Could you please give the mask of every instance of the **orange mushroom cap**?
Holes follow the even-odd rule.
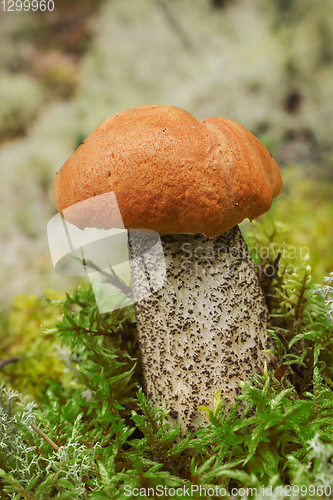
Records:
[[[280,171],[275,161],[260,141],[242,126],[228,119],[210,118],[198,121],[187,112],[175,107],[156,105],[148,105],[124,111],[107,119],[86,139],[61,168],[55,179],[53,193],[57,208],[66,220],[81,228],[88,227],[140,229],[149,229],[161,234],[194,234],[199,233],[211,238],[242,222],[245,218],[254,219],[263,214],[270,208],[273,199],[282,191],[282,179]]]

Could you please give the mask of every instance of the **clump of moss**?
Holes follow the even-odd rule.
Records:
[[[55,303],[51,304],[45,298],[34,295],[17,295],[8,311],[3,311],[0,317],[0,374],[3,381],[13,389],[38,402],[43,399],[50,384],[58,382],[64,386],[72,383],[72,376],[69,369],[70,359],[70,353],[65,345],[59,345],[58,335],[51,332],[46,336],[41,326],[50,330],[61,317],[61,309]],[[49,291],[49,294],[55,299],[65,295]]]
[[[271,329],[276,345],[277,366],[271,373],[263,366],[263,374],[254,374],[248,381],[239,381],[243,391],[236,404],[230,408],[221,400],[218,390],[210,408],[202,407],[207,416],[207,426],[181,440],[179,428],[170,426],[165,419],[168,409],[163,407],[149,408],[141,389],[141,371],[133,308],[129,307],[100,315],[91,288],[80,287],[64,299],[48,301],[48,307],[62,310],[62,316],[57,315],[56,326],[45,330],[46,337],[66,347],[68,355],[64,364],[68,373],[68,379],[50,380],[43,395],[39,396],[38,407],[26,404],[19,395],[3,387],[0,408],[0,426],[2,498],[45,500],[50,498],[119,499],[140,497],[171,498],[216,498],[238,493],[243,498],[268,498],[285,498],[291,492],[294,499],[333,498],[332,431],[333,406],[332,393],[332,350],[333,334],[332,291],[333,274],[328,278],[325,286],[319,287],[312,283],[308,263],[295,257],[292,261],[293,272],[286,272],[291,260],[287,252],[283,253],[283,226],[266,220],[265,225],[257,225],[253,238],[247,236],[271,315]]]
[[[326,384],[333,389],[333,347],[332,315],[328,308],[332,306],[331,296],[333,291],[330,285],[332,278],[326,278],[327,283],[326,287],[316,285],[312,280],[308,249],[301,249],[281,241],[288,231],[286,225],[274,222],[272,218],[266,217],[265,223],[254,222],[254,230],[247,238],[255,264],[260,283],[264,293],[269,311],[273,337],[277,346],[280,363],[277,375],[281,378],[286,371],[300,398],[304,391],[313,390],[313,377],[315,366],[319,369]]]

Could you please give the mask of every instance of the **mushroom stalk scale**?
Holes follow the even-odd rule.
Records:
[[[219,389],[223,398],[233,404],[240,391],[239,383],[255,371],[262,371],[266,362],[269,367],[272,361],[267,351],[273,346],[268,331],[268,313],[251,257],[237,225],[246,218],[252,220],[265,213],[282,188],[282,178],[276,162],[260,141],[242,126],[228,119],[216,118],[197,120],[185,111],[171,106],[147,105],[122,112],[109,118],[94,131],[64,164],[56,177],[53,191],[56,204],[64,218],[78,227],[128,228],[131,276],[143,369],[144,391],[151,404],[163,402],[170,411],[168,419],[181,425],[182,435],[206,425],[203,413],[197,410],[200,405],[209,405]],[[164,267],[167,277],[166,281],[147,271]],[[153,233],[160,235],[163,252],[156,250]],[[145,253],[146,270],[142,269],[135,257]],[[149,281],[152,292],[147,296],[143,289]]]

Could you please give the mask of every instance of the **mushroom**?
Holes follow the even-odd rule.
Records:
[[[237,225],[246,218],[254,219],[266,212],[282,188],[281,174],[275,161],[260,141],[242,126],[228,119],[210,118],[198,121],[186,111],[173,107],[157,105],[149,105],[128,110],[108,118],[90,135],[61,168],[54,183],[54,198],[60,213],[70,222],[79,227],[123,227],[130,229],[129,250],[132,257],[153,247],[152,236],[143,230],[150,230],[160,234],[168,279],[162,286],[155,286],[149,296],[139,301],[144,283],[152,282],[149,267],[159,269],[161,256],[151,251],[145,272],[132,259],[131,272],[136,317],[143,369],[144,391],[151,404],[163,402],[170,411],[168,418],[181,425],[183,435],[205,425],[203,413],[197,410],[200,405],[209,405],[218,389],[226,401],[233,403],[240,391],[239,381],[248,378],[253,371],[262,371],[265,363],[270,367],[273,359],[265,352],[273,346],[268,331],[268,312],[249,251]],[[122,220],[118,222],[106,193],[114,192]]]

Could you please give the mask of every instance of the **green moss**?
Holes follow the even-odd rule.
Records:
[[[50,331],[49,335],[45,335],[44,328],[52,328],[61,317],[61,308],[48,303],[46,299],[35,295],[19,295],[14,300],[9,311],[1,313],[0,326],[1,377],[2,381],[15,390],[19,390],[23,395],[37,401],[42,400],[50,384],[56,382],[67,385],[73,380],[69,374],[66,365],[66,361],[69,357],[68,350],[65,346],[61,347],[55,332]],[[49,291],[49,294],[55,298],[65,295]]]
[[[288,222],[288,230],[284,233],[280,243],[284,242],[291,247],[295,248],[299,258],[308,254],[309,258],[308,263],[311,267],[311,272],[315,282],[321,283],[325,275],[332,271],[333,267],[333,206],[332,202],[333,192],[333,181],[328,178],[324,179],[304,176],[304,166],[288,165],[282,171],[284,182],[284,190],[274,202],[269,213],[271,218],[284,223]]]
[[[200,408],[207,414],[207,427],[183,439],[179,438],[180,430],[166,423],[167,407],[149,408],[141,389],[140,363],[133,308],[129,307],[100,316],[91,288],[79,287],[75,293],[59,300],[23,299],[16,326],[10,326],[17,337],[23,324],[22,342],[42,342],[45,353],[52,353],[56,344],[69,354],[62,359],[62,373],[55,380],[49,372],[48,382],[32,373],[17,380],[21,385],[20,391],[38,396],[38,408],[31,403],[27,405],[17,393],[13,394],[8,388],[11,379],[5,375],[7,389],[3,388],[0,407],[0,425],[2,498],[45,500],[52,498],[124,499],[139,496],[159,498],[189,498],[186,492],[193,492],[192,498],[199,498],[200,487],[205,489],[200,498],[219,498],[213,491],[231,492],[232,488],[244,488],[243,498],[265,499],[262,487],[272,489],[272,499],[286,498],[281,488],[291,486],[294,499],[333,498],[332,429],[333,405],[332,397],[333,289],[333,274],[321,288],[312,283],[308,261],[283,251],[284,227],[270,219],[265,225],[256,223],[254,233],[246,236],[252,251],[271,315],[271,329],[276,345],[277,364],[273,373],[263,367],[263,374],[254,374],[250,380],[239,381],[243,391],[235,406],[229,409],[217,393],[211,408]],[[44,432],[52,442],[47,441],[31,428],[31,422]],[[42,319],[47,332],[37,334],[37,325]],[[40,374],[46,371],[45,358],[40,358]],[[169,488],[185,488],[185,493],[174,494]],[[50,373],[60,363],[59,359],[47,368]],[[273,273],[260,273],[270,265]],[[291,275],[286,270],[290,264],[294,266]],[[13,346],[9,354],[17,355]],[[38,387],[32,390],[32,379]],[[132,488],[140,488],[135,496]]]

